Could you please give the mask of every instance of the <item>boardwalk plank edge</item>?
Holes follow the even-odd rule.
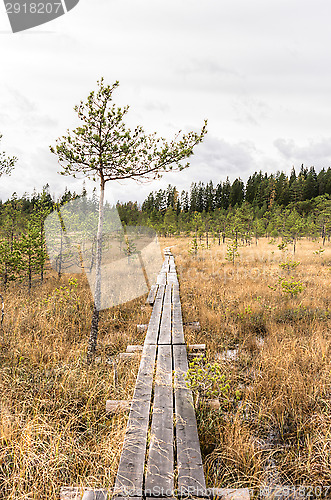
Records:
[[[163,346],[158,346],[157,363],[155,379],[154,400],[151,426],[149,451],[145,476],[145,496],[152,496],[157,491],[164,493],[164,496],[172,497],[174,489],[174,463],[173,434],[174,430],[173,425],[173,399],[172,376],[172,350],[171,345],[165,345]]]
[[[113,489],[95,489],[91,488],[69,487],[66,486],[61,488],[60,495],[60,500],[138,500],[142,500],[143,496],[135,496],[137,497],[113,495]],[[231,489],[231,488],[212,488],[207,490],[210,500],[250,500],[251,496],[248,488]],[[176,497],[167,497],[167,500],[176,500]],[[147,495],[147,498],[160,498],[162,497],[150,496]]]
[[[141,496],[135,493],[142,490],[143,483],[144,469],[149,421],[152,388],[156,358],[156,346],[145,345],[143,351],[130,412],[120,460],[114,487],[114,494],[120,496],[125,496],[128,490],[132,492],[132,496]]]
[[[111,498],[109,490],[105,489],[82,488],[78,487],[62,487],[60,491],[60,500],[108,500],[108,498]]]
[[[146,300],[146,304],[153,305],[155,300],[158,288],[158,285],[156,284],[154,285],[152,285]]]
[[[107,400],[106,403],[106,412],[110,414],[121,413],[125,412],[130,411],[131,404],[132,400]]]

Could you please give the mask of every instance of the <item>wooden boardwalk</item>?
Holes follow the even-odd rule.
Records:
[[[185,382],[185,376],[188,366],[179,293],[179,287],[173,255],[166,251],[163,265],[157,279],[157,284],[152,288],[147,300],[153,305],[153,309],[147,331],[122,452],[114,489],[114,497],[148,498],[193,496],[204,499],[207,495],[192,395]]]
[[[78,488],[61,488],[61,500],[105,500],[111,497],[115,500],[137,500],[159,498],[204,498],[216,496],[220,498],[249,498],[249,496],[222,496],[219,490],[215,490],[215,494],[207,491],[205,481],[192,394],[186,384],[185,377],[188,367],[187,352],[184,337],[178,278],[176,272],[174,258],[169,251],[165,250],[165,259],[155,285],[151,289],[147,300],[153,307],[142,351],[142,355],[129,415],[123,448],[113,491],[110,495],[106,490],[86,490],[83,495]]]

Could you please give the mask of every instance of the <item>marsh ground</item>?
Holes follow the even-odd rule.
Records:
[[[206,363],[217,363],[229,382],[229,391],[219,393],[220,408],[214,411],[202,402],[196,412],[208,486],[258,487],[264,484],[279,484],[323,486],[331,484],[331,290],[331,245],[327,242],[324,252],[317,253],[321,243],[301,239],[293,257],[291,245],[287,251],[278,249],[279,241],[259,240],[258,244],[240,247],[235,263],[225,260],[227,246],[212,240],[208,249],[198,243],[197,255],[192,247],[192,238],[160,239],[161,247],[172,246],[179,277],[184,322],[200,321],[201,331],[185,329],[186,343],[206,343]],[[144,333],[138,332],[135,325],[149,323],[150,309],[144,305],[144,297],[102,312],[97,359],[93,367],[86,368],[85,355],[92,311],[92,299],[86,279],[78,274],[72,282],[67,275],[59,279],[49,271],[45,283],[30,292],[14,284],[5,293],[5,315],[0,340],[0,391],[1,397],[0,444],[0,493],[6,499],[57,499],[61,485],[111,486],[116,473],[126,426],[126,415],[106,416],[105,399],[129,399],[133,392],[139,359],[117,363],[118,379],[115,383],[110,361],[129,344],[143,343]],[[299,262],[298,267],[280,268],[281,262]],[[297,296],[289,293],[294,283],[299,283]]]

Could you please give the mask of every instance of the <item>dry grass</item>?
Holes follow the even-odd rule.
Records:
[[[330,288],[331,268],[331,245],[327,244],[322,257],[313,253],[320,248],[319,242],[304,240],[299,243],[294,260],[301,264],[289,274],[278,265],[285,260],[284,252],[279,250],[276,242],[259,241],[258,245],[239,248],[240,257],[234,266],[225,260],[226,246],[215,243],[208,249],[200,248],[196,257],[190,254],[190,241],[178,238],[167,241],[175,255],[180,279],[184,321],[201,321],[201,332],[186,332],[187,343],[207,343],[207,359],[219,362],[230,383],[229,399],[218,412],[201,407],[198,416],[200,440],[204,456],[207,479],[209,486],[256,487],[274,482],[282,484],[329,485],[331,478],[331,298]],[[304,287],[297,297],[287,297],[277,285],[279,275],[290,281],[301,281]],[[230,349],[237,349],[237,359],[223,358],[218,354]],[[291,247],[287,255],[292,258]]]
[[[0,391],[1,395],[0,444],[0,497],[8,499],[58,499],[60,485],[112,486],[117,469],[126,426],[127,415],[120,415],[108,418],[105,411],[105,399],[128,399],[132,396],[139,360],[118,364],[118,384],[114,387],[113,368],[106,362],[110,357],[124,350],[129,343],[142,343],[144,335],[136,333],[136,325],[148,321],[149,310],[141,307],[143,298],[101,313],[98,357],[94,366],[88,369],[85,364],[85,356],[92,310],[90,293],[87,284],[82,277],[78,276],[79,284],[78,288],[68,286],[68,278],[64,277],[58,282],[52,275],[42,287],[33,291],[30,296],[26,290],[13,287],[5,293],[6,314],[0,338]],[[61,291],[54,294],[56,288]]]
[[[277,473],[280,481],[287,484],[331,484],[331,405],[330,362],[331,340],[330,280],[331,246],[327,245],[322,258],[312,253],[320,247],[316,242],[300,241],[295,258],[301,264],[293,273],[306,287],[297,298],[285,298],[279,289],[275,291],[267,286],[276,284],[278,275],[287,274],[278,267],[283,255],[276,245],[261,240],[257,246],[240,248],[241,260],[234,266],[225,260],[226,246],[213,243],[210,249],[199,249],[197,257],[189,254],[190,238],[173,238],[161,241],[162,247],[172,245],[179,274],[184,321],[201,321],[201,332],[185,331],[187,343],[207,343],[207,359],[218,361],[230,382],[229,400],[217,411],[202,406],[197,414],[208,486],[257,486],[271,481],[270,476]],[[111,487],[117,470],[126,424],[125,414],[107,418],[105,411],[105,399],[129,399],[133,392],[139,360],[118,366],[118,384],[114,387],[113,370],[106,360],[124,350],[128,344],[143,343],[144,333],[136,333],[136,325],[149,322],[150,309],[143,307],[144,297],[101,313],[98,360],[89,370],[84,363],[92,311],[90,289],[83,277],[77,275],[78,287],[70,287],[66,276],[59,281],[49,272],[47,281],[29,295],[25,289],[14,286],[5,292],[6,314],[0,338],[0,382],[1,404],[0,437],[0,498],[57,500],[61,485]],[[217,353],[238,348],[238,358],[222,360]]]

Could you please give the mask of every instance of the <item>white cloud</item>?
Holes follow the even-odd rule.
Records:
[[[314,166],[318,168],[329,167],[331,164],[331,138],[323,138],[317,141],[310,139],[303,145],[299,145],[292,139],[285,139],[279,138],[274,141],[274,144],[283,157],[298,164],[303,164],[306,166]]]
[[[121,105],[130,104],[128,125],[142,124],[148,133],[154,130],[170,139],[178,129],[197,131],[207,117],[209,134],[192,159],[190,169],[181,173],[168,174],[161,180],[138,189],[134,182],[112,188],[120,199],[143,199],[148,191],[171,183],[187,188],[193,180],[224,180],[227,175],[245,178],[254,170],[287,169],[295,162],[326,166],[330,158],[327,135],[330,121],[329,91],[331,82],[331,68],[329,61],[331,4],[326,0],[302,3],[298,0],[261,0],[224,2],[188,0],[162,2],[153,0],[136,1],[132,0],[82,0],[69,13],[48,24],[23,33],[11,34],[4,6],[0,11],[0,132],[4,136],[1,146],[10,154],[15,154],[20,158],[12,178],[1,177],[0,197],[10,196],[14,189],[32,192],[33,188],[41,189],[46,180],[55,191],[76,182],[56,174],[57,164],[47,148],[60,136],[78,123],[72,107],[86,97],[101,75],[110,83],[119,80],[121,85],[114,95],[115,102]]]
[[[137,185],[134,181],[128,181],[120,183],[108,183],[107,190],[112,193],[114,198],[127,201],[130,200],[137,200],[141,203],[147,196],[149,192],[164,189],[170,184],[176,186],[179,192],[183,190],[189,190],[191,183],[201,181],[206,183],[212,180],[215,185],[229,177],[232,182],[237,176],[246,179],[255,168],[255,163],[254,156],[256,152],[254,145],[247,143],[229,143],[224,140],[207,134],[203,143],[196,146],[195,154],[189,158],[190,167],[179,172],[170,172],[166,174],[159,180]]]

